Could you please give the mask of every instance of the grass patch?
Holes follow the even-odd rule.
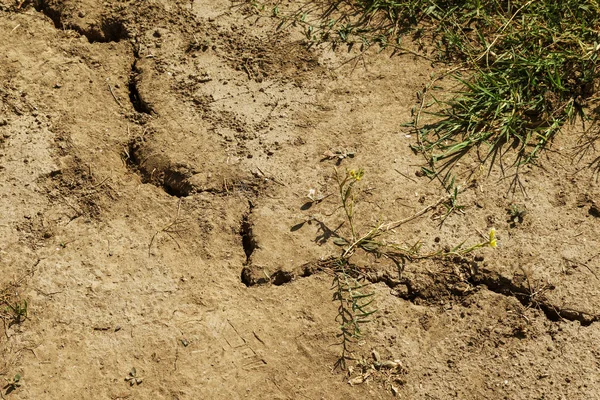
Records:
[[[410,33],[414,43],[419,44],[419,53],[427,56],[426,49],[433,49],[433,59],[451,64],[450,72],[433,78],[427,89],[420,93],[422,101],[411,124],[418,132],[419,141],[413,148],[427,155],[433,173],[449,167],[472,149],[485,146],[481,161],[494,161],[511,149],[515,155],[511,163],[516,166],[533,162],[566,123],[573,121],[577,115],[588,119],[585,111],[590,103],[597,100],[596,86],[600,72],[597,61],[600,44],[600,4],[596,1],[562,0],[492,0],[488,1],[428,0],[397,1],[393,0],[312,0],[306,2],[290,13],[284,14],[277,3],[256,5],[282,19],[281,25],[290,24],[303,26],[308,40],[312,43],[327,41],[370,46],[374,44],[414,52],[402,47],[402,37]],[[447,75],[454,77],[461,86],[448,100],[438,100],[432,93],[436,81]],[[421,127],[420,118],[425,112],[434,116],[433,122]]]
[[[432,167],[443,161],[447,167],[474,147],[486,144],[488,150],[482,160],[503,156],[503,146],[516,150],[514,165],[520,165],[534,162],[540,151],[547,146],[564,125],[579,115],[585,118],[584,111],[588,101],[595,95],[595,84],[599,75],[597,63],[600,21],[600,10],[597,2],[567,1],[466,2],[464,6],[458,6],[443,32],[448,51],[465,60],[468,74],[454,74],[464,88],[447,102],[439,103],[443,108],[436,114],[438,121],[419,129],[421,143],[415,148],[429,155]],[[466,15],[478,16],[468,25],[465,19]],[[465,30],[464,26],[472,26],[471,30]]]

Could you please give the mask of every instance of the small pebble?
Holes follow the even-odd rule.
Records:
[[[380,362],[381,358],[379,354],[376,350],[373,350],[372,353],[373,358],[376,362]]]

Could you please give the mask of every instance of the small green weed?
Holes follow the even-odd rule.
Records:
[[[20,324],[28,318],[28,307],[29,305],[26,299],[22,299],[17,289],[17,284],[13,284],[7,288],[0,291],[0,318],[4,324],[5,329],[11,327],[11,326]]]
[[[342,349],[338,360],[335,366],[345,370],[347,367],[347,360],[352,359],[351,354],[350,344],[361,337],[361,325],[369,321],[368,317],[377,311],[371,307],[373,300],[374,293],[367,293],[363,291],[368,285],[368,282],[360,281],[355,276],[350,270],[354,267],[342,259],[338,259],[333,269],[334,276],[333,281],[333,287],[334,293],[333,300],[339,303],[337,321],[340,325],[340,333],[338,336],[341,340],[340,344]]]
[[[330,264],[333,276],[334,301],[339,302],[337,320],[340,325],[340,343],[342,350],[336,366],[345,369],[348,361],[353,359],[351,344],[362,337],[361,325],[369,321],[369,317],[377,311],[373,307],[373,293],[367,291],[368,285],[360,269],[352,261],[352,257],[359,252],[367,253],[377,258],[390,260],[397,267],[399,278],[406,262],[426,258],[444,258],[457,255],[464,255],[484,247],[496,247],[497,243],[495,229],[490,230],[488,241],[465,247],[463,243],[449,250],[441,250],[429,253],[421,253],[421,241],[409,247],[399,244],[390,239],[390,232],[408,222],[443,204],[456,208],[458,191],[452,182],[453,189],[435,204],[424,209],[410,217],[399,221],[388,223],[380,222],[363,234],[359,232],[355,216],[355,205],[359,192],[358,185],[364,176],[364,169],[348,170],[343,175],[336,170],[336,180],[341,203],[347,226],[348,235],[341,235],[334,240],[335,244],[341,247],[341,254]]]
[[[5,394],[8,395],[17,389],[22,386],[21,379],[22,379],[20,374],[16,374],[12,379],[13,380],[8,380],[7,384],[2,388],[5,390]]]
[[[523,223],[525,217],[527,213],[527,211],[524,206],[517,204],[511,204],[507,211],[509,216],[509,222],[511,227],[515,227],[517,223]]]
[[[28,313],[28,304],[27,300],[15,300],[14,302],[10,302],[7,300],[4,301],[6,315],[3,317],[9,319],[9,327],[13,325],[22,323],[23,321],[27,319]]]
[[[442,216],[441,220],[441,224],[453,213],[463,213],[465,206],[459,204],[458,199],[459,192],[460,188],[455,183],[455,178],[456,177],[452,176],[447,178],[444,182],[444,187],[448,195],[448,202],[443,203],[446,209],[446,213]]]

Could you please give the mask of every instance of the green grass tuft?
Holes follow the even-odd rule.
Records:
[[[309,0],[285,15],[280,9],[279,2],[270,4],[273,15],[281,19],[281,25],[291,24],[303,26],[309,43],[324,42],[388,46],[415,53],[401,45],[402,36],[411,35],[414,42],[420,44],[420,54],[431,58],[426,49],[433,49],[433,59],[453,65],[452,75],[462,86],[449,100],[426,102],[424,98],[412,124],[419,134],[419,143],[413,147],[428,156],[432,169],[451,166],[464,154],[483,145],[487,149],[483,161],[504,155],[504,146],[516,150],[515,165],[531,164],[567,122],[571,122],[578,115],[587,118],[585,111],[590,103],[596,100],[596,84],[600,75],[597,59],[600,48],[600,6],[598,1],[560,0],[462,0]],[[425,111],[436,117],[432,123],[420,127],[419,118]],[[437,111],[426,111],[433,105]],[[429,89],[424,95],[432,95]]]
[[[455,41],[448,40],[446,49],[464,60],[469,73],[465,76],[456,73],[455,77],[462,85],[463,89],[447,102],[436,102],[443,109],[435,114],[439,119],[434,123],[419,129],[421,142],[417,149],[430,154],[432,166],[443,160],[450,164],[477,145],[488,144],[487,157],[498,157],[504,144],[517,150],[516,165],[531,163],[568,121],[573,121],[576,115],[583,116],[587,101],[593,97],[599,73],[597,60],[600,37],[600,9],[597,2],[568,1],[515,1],[502,8],[499,2],[485,2],[494,6],[475,9],[476,2],[466,2],[458,18],[444,27],[443,38],[458,37]],[[466,15],[471,15],[476,11],[478,19],[469,33],[463,29]]]

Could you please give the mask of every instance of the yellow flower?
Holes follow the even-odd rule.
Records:
[[[489,232],[489,242],[488,242],[490,247],[495,248],[497,247],[496,232],[495,228],[491,228]]]
[[[348,173],[354,180],[359,181],[360,181],[364,174],[364,170],[361,168],[357,171],[353,169],[348,171]]]

